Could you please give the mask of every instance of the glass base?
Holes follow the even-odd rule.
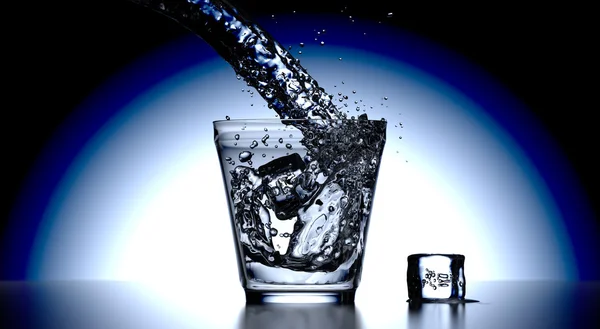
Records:
[[[246,304],[320,304],[318,303],[345,305],[353,305],[354,303],[356,290],[336,291],[267,291],[245,290],[246,298]]]
[[[435,303],[440,304],[456,304],[475,303],[480,302],[477,300],[460,298],[443,298],[437,299],[424,298],[420,299],[410,299],[406,300],[411,304],[426,304],[430,303],[435,304]]]

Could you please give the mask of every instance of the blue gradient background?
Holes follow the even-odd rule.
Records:
[[[594,254],[597,245],[593,218],[571,167],[527,108],[485,73],[449,51],[403,31],[376,24],[352,24],[327,18],[312,23],[328,30],[325,47],[307,46],[300,57],[308,70],[328,92],[357,90],[357,96],[375,108],[368,112],[372,118],[386,117],[391,126],[369,239],[364,285],[378,286],[378,269],[403,272],[408,253],[425,252],[460,252],[467,256],[467,276],[474,280],[565,279],[599,279]],[[237,281],[227,217],[218,208],[225,209],[222,190],[201,189],[201,170],[213,171],[217,166],[210,122],[224,117],[241,118],[249,108],[264,117],[272,116],[259,98],[240,91],[244,84],[236,80],[232,70],[203,42],[194,37],[186,37],[145,56],[105,83],[68,119],[40,157],[13,215],[8,244],[15,247],[10,266],[17,273],[25,271],[29,279],[118,279],[163,280],[179,276],[217,278],[226,284]],[[312,37],[311,31],[292,30],[293,20],[263,21],[262,25],[285,45],[295,45]],[[208,274],[199,258],[219,264],[226,272]],[[219,250],[215,255],[199,255],[198,249],[209,245]],[[398,260],[392,264],[383,263],[392,253]],[[356,37],[367,31],[368,43]],[[394,127],[396,121],[405,124],[403,129]],[[22,243],[33,239],[31,249]],[[366,78],[363,72],[377,72]],[[212,176],[207,182],[219,184]]]

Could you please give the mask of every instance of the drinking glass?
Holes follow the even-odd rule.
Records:
[[[241,284],[245,291],[247,303],[304,302],[328,302],[352,305],[360,281],[368,228],[380,162],[385,142],[386,121],[359,119],[336,120],[305,119],[301,120],[267,119],[225,120],[213,122],[214,134],[228,203]]]

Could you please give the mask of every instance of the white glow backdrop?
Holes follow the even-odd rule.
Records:
[[[349,109],[355,114],[354,98],[367,105],[369,117],[375,119],[385,117],[388,122],[388,139],[381,168],[369,233],[360,295],[382,292],[405,295],[406,257],[412,253],[460,253],[466,256],[465,273],[468,281],[489,280],[569,279],[577,276],[574,259],[560,215],[538,173],[515,141],[474,102],[442,81],[398,60],[358,49],[307,45],[301,58],[309,72],[330,93],[342,92],[350,97]],[[137,280],[172,288],[178,283],[197,283],[203,293],[229,299],[235,296],[243,303],[243,292],[239,285],[227,205],[213,138],[212,121],[226,118],[275,117],[261,98],[242,91],[246,86],[220,58],[213,58],[167,79],[141,94],[108,121],[79,154],[55,191],[39,230],[30,270],[31,279],[67,279]]]

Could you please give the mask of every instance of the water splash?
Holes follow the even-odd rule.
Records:
[[[227,61],[235,71],[248,85],[254,87],[265,100],[270,108],[276,111],[280,118],[305,119],[342,119],[346,117],[345,113],[339,111],[332,102],[332,98],[307,72],[296,58],[264,30],[246,18],[235,8],[225,0],[128,0],[158,12],[174,20],[187,29],[199,36],[217,51],[221,57]]]

